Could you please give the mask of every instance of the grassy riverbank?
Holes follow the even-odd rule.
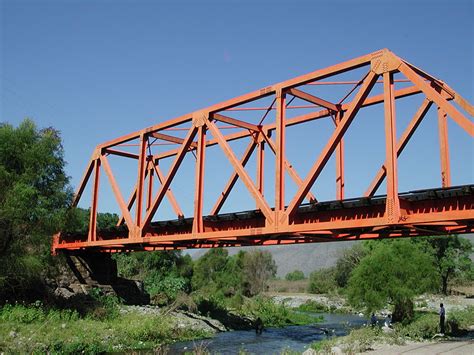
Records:
[[[124,313],[122,305],[111,303],[94,308],[81,315],[75,310],[48,308],[39,303],[31,305],[6,305],[0,309],[0,352],[13,353],[30,353],[37,352],[60,353],[94,353],[108,351],[156,349],[173,342],[213,337],[213,332],[186,324],[183,319],[163,309],[153,308],[153,312],[141,312],[139,306]],[[264,298],[247,299],[239,310],[232,311],[233,317],[247,320],[248,327],[252,327],[252,321],[258,317],[262,319],[266,327],[277,327],[313,323],[319,320],[308,315],[302,314]],[[224,309],[220,309],[220,317],[231,313]],[[213,312],[201,315],[213,317]]]
[[[405,325],[401,324],[395,324],[391,330],[387,331],[377,327],[374,328],[368,327],[352,330],[348,336],[330,339],[314,343],[310,347],[320,353],[332,353],[336,347],[347,353],[358,353],[367,351],[378,347],[385,346],[403,345],[408,342],[420,342],[433,339],[439,332],[439,318],[437,314],[429,313],[418,313],[415,319],[410,323]],[[462,310],[453,310],[448,316],[447,323],[447,336],[455,336],[465,334],[474,324],[474,307],[470,306]]]
[[[0,320],[3,324],[0,328],[0,351],[19,353],[46,352],[53,353],[91,353],[129,349],[153,349],[177,340],[188,340],[212,336],[209,332],[188,328],[180,328],[173,317],[160,315],[149,315],[136,312],[124,314],[99,311],[81,317],[76,311],[67,310],[49,309],[39,306],[6,305],[0,311]]]

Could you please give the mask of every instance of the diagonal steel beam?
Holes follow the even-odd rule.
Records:
[[[404,62],[402,60],[399,70],[401,72],[425,94],[427,98],[433,101],[470,135],[474,137],[474,124],[458,111],[453,105],[449,104],[445,98],[427,83],[411,68]]]
[[[295,212],[309,191],[314,182],[320,174],[340,140],[348,128],[365,99],[366,99],[377,79],[378,75],[371,71],[370,71],[364,81],[361,88],[356,95],[351,106],[346,113],[334,132],[314,165],[305,179],[302,186],[298,190],[292,201],[290,203],[287,209],[287,216],[292,216]]]
[[[340,110],[338,108],[335,104],[315,96],[297,89],[293,88],[288,90],[288,94],[289,93],[294,96],[306,101],[317,105],[331,110],[336,112]]]
[[[72,203],[72,207],[76,207],[81,197],[89,179],[94,167],[95,162],[94,164],[95,159],[91,159],[88,164],[88,166],[81,180],[78,188],[76,192],[75,193]]]
[[[400,138],[397,145],[397,158],[402,153],[408,142],[413,135],[415,131],[425,116],[432,104],[432,101],[425,99],[420,107],[413,117],[409,124]],[[373,196],[383,181],[386,175],[386,168],[384,163],[380,169],[367,190],[364,195],[365,197],[369,197]]]
[[[145,218],[142,225],[144,230],[150,223],[153,217],[168,189],[180,165],[193,141],[198,129],[193,125],[190,129],[174,161],[166,178],[163,182],[161,187],[158,192],[149,210],[146,214]]]
[[[135,229],[135,225],[130,214],[130,212],[124,202],[120,189],[117,184],[114,176],[112,172],[107,157],[101,154],[100,159],[101,163],[107,175],[115,197],[126,223],[129,230],[130,234],[133,234]]]
[[[237,172],[234,170],[218,200],[216,202],[210,214],[211,215],[217,215],[220,211],[223,205],[227,199],[239,176]],[[257,144],[253,138],[247,147],[240,161],[241,165],[245,167],[255,148]]]
[[[298,187],[299,189],[303,183],[303,181],[293,167],[288,161],[286,158],[284,161],[285,168]],[[262,131],[261,133],[264,139],[267,143],[274,154],[276,154],[276,147],[275,143],[267,134]],[[317,202],[317,200],[315,196],[309,191],[306,197],[309,201],[310,202]]]
[[[230,162],[255,200],[259,209],[260,209],[265,216],[268,223],[273,225],[273,219],[272,217],[273,213],[261,194],[258,190],[240,162],[238,160],[230,147],[222,134],[216,126],[211,120],[208,120],[206,124],[214,137],[217,141],[224,153],[227,157]]]
[[[166,196],[170,203],[174,211],[178,218],[180,218],[184,217],[184,214],[177,201],[171,189],[169,187],[166,192]],[[159,165],[155,164],[153,160],[152,161],[151,159],[150,164],[152,164],[154,170],[158,178],[158,182],[159,181],[161,185],[165,179],[164,175],[162,171],[159,166]]]

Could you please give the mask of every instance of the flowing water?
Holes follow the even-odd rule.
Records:
[[[312,342],[323,340],[329,337],[346,335],[351,328],[360,327],[367,323],[367,319],[356,315],[317,313],[325,318],[322,322],[303,326],[290,326],[282,328],[271,328],[265,329],[261,335],[256,335],[255,331],[234,331],[219,333],[211,339],[196,341],[174,343],[168,347],[171,354],[182,354],[192,351],[193,348],[198,347],[204,348],[213,354],[237,354],[242,351],[252,354],[281,354],[282,351],[289,350],[300,352],[305,351]]]

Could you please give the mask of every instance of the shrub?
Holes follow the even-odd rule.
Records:
[[[334,268],[328,268],[312,272],[309,277],[310,281],[309,283],[308,290],[311,293],[316,293],[314,294],[323,293],[327,293],[334,290],[336,287],[336,283],[334,277]]]
[[[30,305],[15,304],[15,305],[8,304],[0,308],[0,320],[26,324],[38,322],[44,322],[49,320],[56,321],[71,321],[79,319],[79,314],[73,310],[46,309],[39,301],[37,303]]]
[[[286,280],[291,281],[296,281],[305,279],[305,277],[304,273],[300,270],[295,270],[293,271],[288,273],[285,277]]]
[[[447,330],[451,333],[455,334],[462,330],[467,330],[470,326],[474,324],[474,306],[469,306],[464,310],[453,310],[448,313],[447,318]]]
[[[409,324],[404,326],[400,325],[396,325],[396,330],[402,335],[414,339],[424,339],[431,338],[439,332],[439,316],[435,314],[424,314],[419,316]]]
[[[314,313],[323,312],[327,312],[332,310],[323,304],[313,300],[309,300],[302,304],[298,307],[298,310],[308,312],[316,312]]]
[[[93,308],[89,314],[92,318],[100,320],[109,319],[113,319],[119,315],[119,306],[123,301],[114,295],[108,295],[104,294],[100,288],[93,288],[88,294],[97,302],[97,306]]]
[[[260,296],[251,299],[247,299],[242,308],[242,312],[244,315],[253,319],[260,318],[266,327],[272,326],[277,327],[293,324],[306,324],[320,320],[314,317],[293,311],[285,305],[275,303],[272,299]]]

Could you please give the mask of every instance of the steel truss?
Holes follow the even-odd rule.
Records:
[[[456,233],[474,232],[474,186],[451,187],[451,181],[447,121],[447,115],[472,137],[474,133],[474,124],[462,111],[473,117],[474,107],[446,84],[385,49],[279,83],[121,137],[97,146],[92,156],[75,196],[74,207],[78,204],[88,182],[93,185],[88,235],[60,233],[54,236],[53,251],[92,250],[105,251],[154,250],[232,246],[285,244]],[[361,108],[383,103],[385,131],[385,163],[379,169],[364,195],[357,199],[344,199],[344,135]],[[441,188],[405,193],[398,192],[397,159],[432,105],[438,109],[438,119],[441,166]],[[333,118],[335,129],[305,178],[300,177],[285,156],[285,132],[288,127],[323,118]],[[219,146],[233,167],[234,171],[209,216],[203,215],[206,152],[210,146]],[[368,68],[365,77],[354,83],[352,100],[347,103],[333,103],[304,91],[305,85],[338,85],[352,82],[331,82],[322,80],[360,68]],[[194,212],[193,217],[185,218],[170,186],[187,153],[195,155]],[[115,230],[97,231],[98,192],[101,175],[105,172],[122,215]],[[129,200],[125,200],[109,163],[109,154],[138,162],[137,181]],[[336,158],[336,201],[319,202],[310,190],[332,155]],[[424,101],[399,139],[396,135],[395,101],[416,94],[424,95]],[[254,200],[257,208],[253,211],[219,214],[238,178],[242,181]],[[274,202],[264,196],[265,150],[266,145],[275,155],[275,173]],[[232,111],[262,109],[266,112],[259,125],[231,117]],[[152,222],[156,212],[166,197],[179,219],[174,221]],[[293,108],[287,98],[305,100],[313,110],[302,115],[286,119],[287,110]],[[285,204],[285,173],[299,186],[288,205]],[[228,142],[244,139],[251,141],[242,157],[238,158]],[[255,151],[257,164],[256,183],[247,173],[245,166]],[[150,148],[156,142],[175,144],[176,148],[153,155]],[[246,104],[266,97],[273,98],[272,105],[262,108],[248,108]],[[138,154],[120,150],[126,143],[139,139]],[[170,134],[172,127],[187,125],[184,139]],[[399,80],[412,85],[395,90],[395,73],[401,73],[406,79]],[[168,173],[162,172],[159,161],[166,158],[174,159]],[[383,83],[383,94],[369,96],[376,83]],[[276,112],[274,122],[262,124],[266,116],[272,110]],[[380,197],[374,194],[386,179],[386,193]],[[158,179],[160,186],[157,192],[153,192],[153,179]],[[225,133],[224,128],[239,128],[235,133]]]

